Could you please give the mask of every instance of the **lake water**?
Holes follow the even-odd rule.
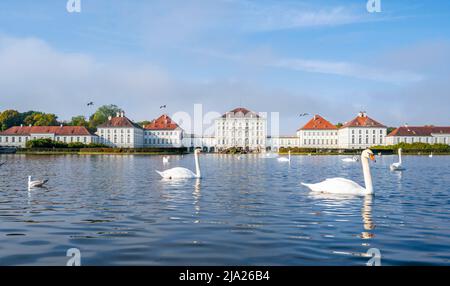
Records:
[[[313,196],[300,182],[316,182],[329,177],[342,176],[363,184],[361,163],[344,163],[341,156],[293,156],[290,165],[256,155],[243,156],[242,161],[231,155],[200,154],[203,180],[163,181],[154,170],[178,166],[194,169],[193,155],[173,156],[169,164],[164,166],[160,156],[128,155],[108,156],[55,156],[1,155],[0,160],[8,162],[0,168],[0,265],[66,265],[66,249],[77,248],[82,252],[81,265],[363,265],[370,259],[365,254],[370,247],[380,249],[382,265],[450,265],[450,156],[404,156],[405,172],[389,172],[389,164],[397,160],[396,156],[383,156],[371,165],[376,196],[359,197]],[[27,175],[49,179],[47,189],[27,190]]]

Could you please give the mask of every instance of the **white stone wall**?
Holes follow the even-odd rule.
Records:
[[[266,146],[267,134],[267,127],[266,119],[261,117],[237,116],[227,117],[225,118],[220,118],[215,120],[215,135],[217,142],[217,147],[220,149],[225,149],[235,147],[245,148],[247,147],[251,150],[264,150]]]
[[[178,128],[174,130],[144,130],[144,147],[149,147],[172,148],[178,148],[184,146],[182,141],[183,137],[182,129]]]
[[[20,148],[26,148],[26,142],[30,140],[43,139],[47,138],[52,140],[69,144],[70,143],[79,143],[88,144],[97,142],[97,136],[89,135],[88,136],[84,135],[76,135],[72,136],[62,135],[56,135],[52,133],[46,133],[42,134],[38,134],[22,135],[0,135],[0,146],[8,146]]]
[[[98,131],[96,133],[99,137],[99,143],[107,145],[111,147],[128,148],[140,148],[144,147],[144,131],[138,128],[118,127],[112,128],[98,128]]]
[[[344,149],[363,149],[368,148],[372,146],[379,145],[385,145],[386,143],[387,128],[373,127],[347,127],[339,129],[338,134],[338,142],[339,148]]]
[[[433,134],[430,136],[387,136],[386,139],[386,145],[395,145],[401,143],[417,143],[440,144],[445,144],[450,145],[450,134]]]
[[[339,148],[338,130],[299,130],[297,133],[300,143],[300,147],[305,148],[319,148],[334,149]]]

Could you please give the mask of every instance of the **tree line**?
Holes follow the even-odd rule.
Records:
[[[50,113],[46,113],[38,111],[34,111],[20,112],[16,110],[10,109],[0,112],[0,131],[3,131],[13,126],[19,126],[22,124],[25,126],[58,126],[62,124],[68,126],[84,126],[91,132],[95,132],[97,126],[106,122],[109,116],[115,117],[118,112],[124,111],[116,105],[111,104],[109,105],[104,105],[100,107],[91,115],[87,118],[83,115],[73,116],[70,121],[59,121],[57,115]]]

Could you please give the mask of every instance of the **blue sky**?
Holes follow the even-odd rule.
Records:
[[[382,13],[367,13],[365,0],[332,1],[206,0],[180,1],[153,1],[81,0],[82,13],[69,14],[66,10],[66,0],[1,0],[0,5],[0,109],[13,108],[21,110],[37,109],[58,114],[63,119],[92,112],[84,104],[92,99],[97,105],[113,103],[125,109],[130,118],[137,120],[151,119],[159,115],[159,105],[168,104],[168,114],[182,110],[192,112],[194,103],[203,103],[204,110],[222,113],[239,105],[258,111],[280,112],[281,134],[291,134],[307,120],[297,117],[302,112],[317,113],[334,122],[344,122],[353,118],[358,111],[365,110],[374,118],[390,126],[421,124],[449,125],[450,87],[450,1],[381,0]]]

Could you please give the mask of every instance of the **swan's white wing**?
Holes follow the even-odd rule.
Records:
[[[169,179],[176,179],[193,178],[196,176],[195,175],[191,170],[184,168],[180,167],[176,167],[171,169],[170,169],[160,172],[162,171],[155,171],[159,174],[164,178]]]
[[[330,178],[332,179],[327,179],[319,183],[313,184],[309,184],[301,183],[315,192],[329,193],[340,194],[361,194],[365,192],[365,189],[355,182],[344,178]]]

